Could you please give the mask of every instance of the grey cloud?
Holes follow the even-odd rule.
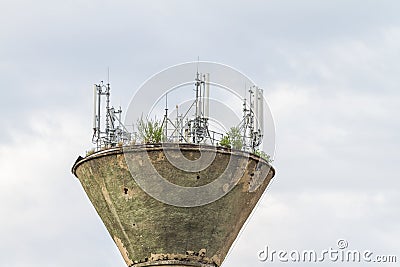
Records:
[[[0,179],[0,209],[6,218],[0,224],[2,240],[0,252],[1,266],[125,266],[115,246],[78,183],[69,170],[76,157],[90,148],[91,94],[91,84],[107,79],[107,67],[111,68],[112,104],[127,107],[134,91],[151,75],[171,65],[196,59],[216,61],[238,68],[264,88],[276,120],[277,138],[276,178],[224,266],[262,266],[255,253],[267,243],[284,249],[325,248],[344,235],[353,244],[400,255],[397,246],[398,196],[397,161],[399,122],[398,104],[400,23],[396,1],[337,1],[333,2],[309,1],[249,1],[241,3],[229,1],[205,1],[199,2],[177,1],[35,1],[3,1],[0,34],[0,78],[1,88],[0,123],[3,128],[0,143],[0,164],[4,171]]]

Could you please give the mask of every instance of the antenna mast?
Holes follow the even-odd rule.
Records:
[[[121,121],[121,117],[122,111],[120,107],[117,111],[114,107],[110,106],[110,83],[104,84],[102,80],[99,84],[94,84],[93,88],[94,98],[94,104],[93,127],[94,134],[93,135],[92,142],[96,145],[96,149],[99,150],[104,147],[106,148],[110,147],[114,147],[119,144],[129,143],[131,139],[131,135]],[[102,103],[101,101],[102,97],[106,97],[105,116],[105,126],[102,130],[101,118],[103,117],[101,111]]]

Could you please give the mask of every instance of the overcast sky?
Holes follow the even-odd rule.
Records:
[[[79,266],[114,267],[125,266],[121,256],[79,183],[69,171],[76,158],[91,148],[92,84],[107,79],[107,67],[111,67],[112,103],[126,107],[136,89],[150,76],[168,66],[197,59],[220,62],[241,70],[263,88],[275,119],[276,129],[276,177],[222,267],[253,266],[268,266],[257,259],[257,253],[267,245],[276,250],[328,249],[335,246],[338,239],[346,239],[351,249],[370,250],[378,254],[400,256],[399,134],[400,130],[400,2],[394,1],[234,1],[38,1],[1,0],[0,5],[0,80],[1,89],[0,122],[2,131],[0,141],[0,266],[10,267]],[[278,265],[303,266],[297,262]]]

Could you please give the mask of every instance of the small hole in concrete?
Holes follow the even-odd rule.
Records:
[[[124,188],[124,193],[127,194],[128,192],[128,188]]]
[[[132,224],[134,228],[136,225],[135,223]]]
[[[197,175],[197,179],[200,179],[200,177],[201,176]]]
[[[251,173],[250,176],[253,177],[254,175],[254,173]]]

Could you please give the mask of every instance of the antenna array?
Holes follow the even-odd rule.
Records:
[[[264,120],[263,122],[264,103],[263,94],[263,90],[256,86],[251,86],[249,90],[249,104],[247,104],[247,100],[244,98],[243,105],[243,118],[238,127],[242,135],[243,150],[254,152],[257,148],[261,145],[263,137],[263,128]]]
[[[97,150],[104,147],[106,148],[115,146],[121,144],[128,143],[131,139],[131,135],[123,124],[121,120],[122,111],[120,106],[117,111],[114,107],[110,107],[110,83],[104,84],[102,80],[99,84],[94,84],[93,89],[94,101],[93,124],[93,134],[92,141],[96,146]],[[102,126],[102,100],[105,96],[105,122]]]
[[[168,110],[168,94],[165,95],[165,112],[162,125],[164,134],[162,142],[189,143],[219,145],[220,141],[224,137],[224,133],[220,133],[209,129],[210,110],[210,85],[212,85],[209,73],[203,74],[197,72],[195,78],[194,83],[196,98],[184,113],[180,113],[178,105],[176,105],[176,118],[170,120]],[[93,86],[94,94],[93,137],[92,140],[98,150],[102,148],[107,148],[131,143],[132,137],[136,136],[136,132],[130,133],[121,121],[121,117],[122,111],[120,107],[117,111],[114,107],[110,107],[110,84],[102,82]],[[248,91],[249,95],[249,100],[243,99],[243,117],[239,124],[236,126],[241,136],[243,145],[241,149],[246,151],[255,152],[262,143],[263,135],[263,101],[263,90],[255,86],[251,86]],[[105,115],[102,114],[102,99],[105,98]],[[102,119],[104,115],[106,120],[102,123]]]

